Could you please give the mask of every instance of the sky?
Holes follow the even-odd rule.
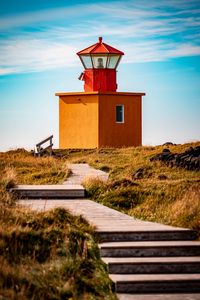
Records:
[[[117,75],[118,91],[125,92],[145,92],[143,99],[143,145],[158,145],[166,142],[181,143],[200,140],[200,0],[129,0],[125,1],[109,0],[96,0],[92,1],[78,0],[69,1],[65,0],[0,0],[0,151],[18,148],[32,149],[36,143],[52,134],[54,135],[54,148],[58,147],[58,98],[55,93],[60,92],[83,91],[83,82],[78,80],[83,68],[76,52],[85,48],[97,42],[99,36],[103,36],[103,41],[125,53],[119,65]]]

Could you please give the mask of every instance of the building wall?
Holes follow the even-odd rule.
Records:
[[[141,104],[141,95],[129,95],[120,93],[115,95],[103,94],[99,96],[99,147],[119,147],[138,146],[142,144],[142,127]],[[120,104],[124,105],[124,123],[116,123],[116,105],[120,105]]]
[[[59,148],[63,149],[72,148],[94,148],[98,147],[98,95],[88,95],[80,94],[74,95],[59,95]]]

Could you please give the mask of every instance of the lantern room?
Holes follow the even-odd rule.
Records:
[[[79,77],[79,79],[84,81],[84,92],[99,91],[107,91],[111,92],[117,90],[116,74],[116,70],[121,58],[124,53],[123,52],[112,47],[102,42],[102,37],[99,37],[99,42],[82,50],[77,53],[80,59],[85,70]]]

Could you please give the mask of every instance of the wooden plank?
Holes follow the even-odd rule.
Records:
[[[38,153],[40,153],[40,154],[44,152],[46,150],[53,147],[53,143],[51,143],[51,144],[44,148],[40,149]],[[52,150],[52,149],[51,148],[51,150]]]
[[[50,136],[37,144],[36,143],[36,147],[38,147],[49,140],[53,138],[53,135]]]

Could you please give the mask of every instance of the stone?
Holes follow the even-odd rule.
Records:
[[[144,166],[144,167],[138,169],[133,173],[132,178],[133,180],[142,179],[142,178],[147,177],[149,178],[152,174],[150,171],[151,171],[151,167],[148,166]]]
[[[164,146],[172,146],[177,145],[171,142],[167,142],[162,145]]]
[[[164,148],[163,151],[163,153],[171,153],[171,152],[168,148]]]
[[[157,154],[151,158],[150,157],[150,161],[159,161],[164,163],[172,167],[179,167],[184,168],[188,170],[200,170],[200,146],[194,147],[196,148],[191,147],[184,152],[182,153],[171,153],[169,149],[165,148],[163,150],[161,153]]]
[[[122,178],[124,179],[113,181],[115,182],[111,182],[109,185],[110,188],[114,188],[125,187],[138,186],[138,184],[129,179],[125,178]]]
[[[159,174],[161,175],[158,175],[158,179],[161,180],[165,180],[169,178],[165,175],[163,174]]]

